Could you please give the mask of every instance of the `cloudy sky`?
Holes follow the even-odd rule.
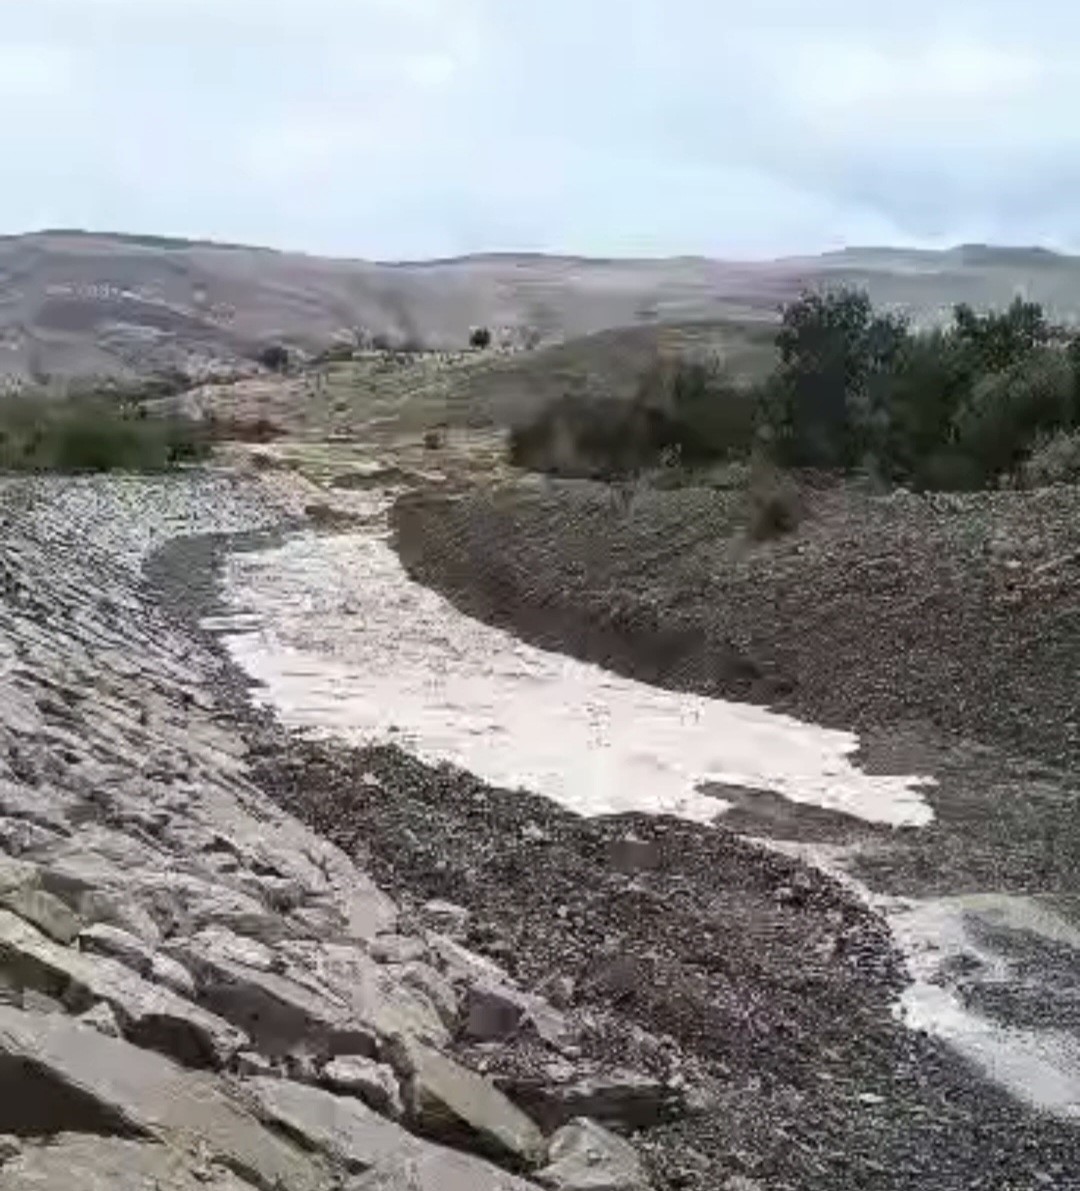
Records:
[[[754,258],[868,243],[928,244],[995,241],[1080,249],[1080,7],[1067,0],[890,0],[212,0],[0,0],[0,232],[64,226],[210,237],[349,256],[411,258],[495,249],[555,250],[608,255],[688,253]]]

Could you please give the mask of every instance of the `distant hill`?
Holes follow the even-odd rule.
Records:
[[[957,300],[982,305],[1003,303],[1019,292],[1045,303],[1057,317],[1080,320],[1080,259],[1047,251],[971,245],[940,253],[886,248],[854,249],[822,256],[753,263],[684,258],[661,260],[595,260],[577,257],[498,253],[426,262],[373,262],[328,259],[266,249],[162,237],[58,230],[0,238],[0,376],[33,377],[139,373],[176,366],[191,370],[251,361],[266,344],[279,340],[312,351],[354,329],[442,348],[462,346],[473,326],[485,325],[513,341],[557,341],[626,326],[700,322],[760,324],[774,319],[779,305],[807,285],[844,282],[862,285],[881,303],[907,310],[923,322],[940,319]]]

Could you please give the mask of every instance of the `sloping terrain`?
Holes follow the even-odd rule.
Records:
[[[739,263],[700,259],[607,260],[504,254],[425,262],[387,263],[326,259],[265,249],[144,237],[58,231],[0,238],[0,376],[29,377],[123,374],[173,367],[192,370],[250,360],[267,343],[279,340],[314,349],[353,329],[454,349],[465,345],[471,327],[487,325],[504,341],[517,344],[579,336],[625,325],[704,321],[756,322],[773,318],[778,305],[806,286],[823,280],[863,284],[879,304],[903,306],[925,321],[939,318],[954,301],[1001,305],[1021,290],[1063,318],[1080,313],[1080,260],[1040,251],[969,247],[944,253],[867,249],[777,262]]]

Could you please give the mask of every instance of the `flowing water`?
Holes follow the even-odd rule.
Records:
[[[227,614],[214,620],[236,662],[261,685],[261,697],[290,728],[361,744],[393,742],[431,763],[450,762],[501,788],[531,790],[583,815],[633,812],[675,815],[708,825],[729,805],[701,788],[710,782],[761,790],[893,828],[923,828],[933,820],[926,778],[867,775],[852,762],[858,739],[757,707],[661,690],[533,646],[463,615],[446,600],[408,578],[389,542],[384,494],[367,494],[367,527],[337,536],[300,532],[273,549],[233,554],[223,563],[222,588]],[[963,992],[997,990],[1049,994],[1030,961],[1020,981],[1015,954],[1017,939],[1032,939],[1057,957],[1045,972],[1059,971],[1062,947],[1077,971],[1080,941],[1049,911],[1023,899],[896,901],[877,897],[851,880],[829,850],[807,843],[794,846],[805,860],[835,873],[884,912],[908,961],[913,983],[897,1008],[911,1025],[937,1033],[1011,1090],[1061,1115],[1080,1115],[1080,1046],[1070,1029],[1004,1024]],[[968,983],[957,981],[958,960]]]

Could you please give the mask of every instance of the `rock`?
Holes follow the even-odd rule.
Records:
[[[627,1132],[649,1127],[678,1116],[684,1111],[683,1093],[659,1079],[634,1071],[614,1071],[607,1073],[584,1076],[568,1082],[539,1083],[531,1080],[511,1080],[506,1083],[506,1090],[548,1131],[552,1131],[577,1118],[586,1117]]]
[[[226,1093],[220,1080],[206,1073],[187,1071],[161,1055],[101,1035],[66,1018],[38,1016],[0,1007],[0,1132],[45,1137],[67,1132],[199,1146],[207,1160],[220,1163],[258,1189],[287,1188],[291,1191],[326,1191],[326,1178],[312,1159],[270,1131]],[[56,1190],[84,1185],[67,1178]],[[10,1185],[21,1187],[35,1185],[24,1180]],[[125,1184],[104,1183],[101,1190]]]
[[[64,1134],[43,1144],[23,1147],[9,1164],[0,1169],[0,1191],[33,1188],[37,1191],[69,1191],[72,1187],[85,1191],[212,1191],[251,1191],[253,1185],[222,1166],[209,1165],[197,1155],[169,1146],[112,1137],[101,1137],[79,1134]]]
[[[18,1002],[19,1006],[29,1012],[44,1014],[66,1015],[65,1005],[57,999],[44,994],[34,989],[24,989]]]
[[[488,958],[478,955],[444,934],[432,933],[427,938],[428,945],[448,977],[456,984],[465,985],[485,980],[496,984],[512,984],[512,978],[506,970]]]
[[[407,986],[422,994],[434,1007],[444,1025],[451,1029],[456,1023],[458,1016],[458,997],[451,982],[428,964],[420,961],[413,961],[399,966],[394,964],[391,969],[393,976]]]
[[[0,905],[36,927],[58,943],[68,945],[74,941],[81,928],[81,921],[59,898],[43,889],[24,885],[0,894]]]
[[[111,1007],[106,1002],[100,1002],[76,1018],[79,1023],[94,1029],[105,1036],[115,1038],[123,1037],[121,1028]]]
[[[129,897],[124,897],[101,890],[87,890],[77,898],[77,911],[83,922],[92,925],[99,923],[114,926],[152,946],[156,946],[161,941],[161,932],[153,918],[144,908]]]
[[[268,945],[256,939],[243,937],[224,927],[212,926],[199,931],[190,941],[190,946],[198,952],[201,959],[208,961],[223,960],[262,972],[272,971],[275,966],[274,953]]]
[[[528,1167],[539,1165],[544,1156],[544,1139],[537,1125],[487,1080],[431,1048],[411,1043],[399,1049],[395,1055],[399,1071],[404,1070],[408,1077],[406,1104],[409,1117],[421,1131],[437,1138],[463,1144],[513,1165]]]
[[[278,1079],[253,1079],[244,1088],[253,1098],[257,1115],[294,1138],[307,1148],[320,1151],[351,1170],[367,1170],[388,1159],[413,1153],[421,1143],[400,1126],[378,1114],[355,1098],[336,1096],[322,1089]]]
[[[478,982],[467,989],[465,996],[463,1018],[463,1035],[473,1041],[503,1041],[513,1038],[518,1032],[525,1018],[526,1008],[520,993],[503,985],[485,982]]]
[[[22,1144],[20,1139],[10,1134],[4,1134],[0,1136],[0,1166],[8,1162],[13,1158],[17,1157],[22,1151]]]
[[[373,1056],[378,1048],[375,1030],[354,1016],[347,1001],[327,988],[320,988],[313,979],[303,984],[283,974],[233,961],[204,934],[168,945],[170,954],[184,960],[194,971],[200,1002],[250,1035],[259,1051],[273,1058],[281,1058],[298,1049],[328,1056],[337,1053],[357,1053]]]
[[[510,1174],[476,1157],[435,1147],[428,1147],[414,1154],[389,1159],[371,1171],[350,1182],[348,1191],[535,1191],[535,1184]]]
[[[528,1191],[533,1186],[471,1155],[446,1150],[414,1136],[395,1123],[383,1119],[355,1099],[341,1099],[321,1090],[280,1081],[256,1080],[250,1086],[262,1117],[309,1148],[321,1152],[354,1173],[347,1191]]]
[[[117,927],[103,923],[96,923],[81,931],[78,938],[80,950],[118,960],[141,976],[148,976],[152,970],[154,957],[153,949],[137,937]]]
[[[392,1068],[361,1056],[340,1056],[327,1064],[322,1073],[323,1082],[332,1091],[338,1094],[356,1096],[376,1111],[396,1120],[403,1116],[403,1106],[398,1081]]]
[[[275,1071],[274,1064],[269,1058],[252,1051],[245,1051],[238,1055],[236,1061],[236,1070],[239,1075],[254,1077],[272,1077]]]
[[[196,996],[196,988],[194,979],[188,969],[172,958],[163,954],[155,954],[152,959],[149,977],[151,981],[191,1000]]]
[[[536,1174],[536,1182],[555,1191],[648,1191],[649,1182],[638,1154],[630,1143],[606,1130],[591,1120],[579,1118],[557,1131],[549,1142],[548,1165]]]
[[[536,990],[537,995],[548,1000],[553,1007],[559,1010],[567,1010],[572,1006],[575,992],[575,983],[572,977],[564,975],[553,975],[545,980]]]
[[[224,1067],[246,1042],[244,1035],[219,1017],[165,989],[149,983],[118,961],[61,947],[8,911],[0,911],[0,970],[5,970],[23,987],[60,999],[71,1012],[82,1012],[100,1001],[110,1004],[127,1038],[140,1045],[159,1049],[190,1065]]]
[[[369,947],[369,955],[378,962],[399,965],[422,961],[427,958],[428,950],[426,944],[420,939],[410,936],[393,934],[379,936],[372,941]]]
[[[347,944],[321,944],[310,953],[309,965],[323,983],[347,1003],[354,1018],[373,1032],[382,1047],[399,1039],[414,1038],[440,1048],[449,1044],[449,1034],[435,1007],[426,996],[421,996],[394,977],[393,969],[378,964],[358,948]],[[350,1053],[343,1046],[335,1053]]]
[[[420,912],[426,924],[433,929],[454,937],[463,935],[471,915],[467,908],[442,900],[432,900],[423,905]]]

